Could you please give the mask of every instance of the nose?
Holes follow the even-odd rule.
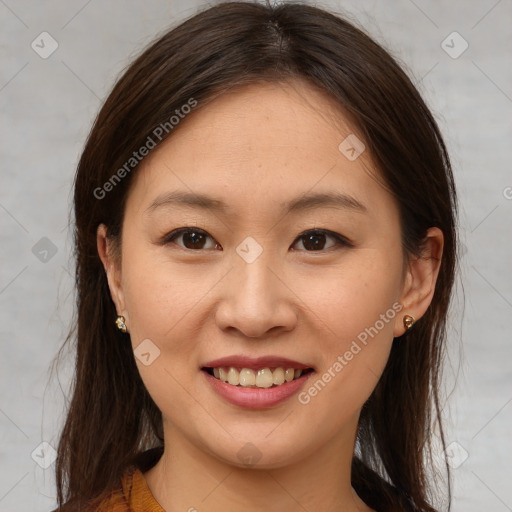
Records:
[[[215,313],[217,326],[224,331],[236,331],[250,338],[263,338],[281,331],[285,332],[293,329],[297,322],[297,310],[294,306],[294,296],[285,278],[279,270],[279,265],[272,264],[262,255],[255,261],[249,264],[240,258],[236,257],[234,262],[235,268],[227,275],[222,287],[220,302]]]

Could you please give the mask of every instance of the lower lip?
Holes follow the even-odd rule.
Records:
[[[214,391],[229,402],[237,406],[249,409],[259,409],[271,407],[281,403],[298,393],[308,379],[314,372],[311,371],[294,380],[275,387],[267,388],[250,388],[239,386],[234,386],[224,382],[216,378],[205,371],[201,370],[212,387]]]

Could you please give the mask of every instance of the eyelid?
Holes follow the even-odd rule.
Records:
[[[160,241],[161,245],[166,245],[172,243],[174,243],[174,239],[185,233],[190,232],[195,232],[199,233],[208,237],[218,245],[220,245],[208,232],[201,228],[192,225],[187,227],[178,228],[164,235]],[[187,250],[187,248],[176,244],[181,248]],[[195,252],[199,252],[199,250],[195,250]]]
[[[199,233],[212,237],[204,230],[196,226],[190,225],[191,226],[187,226],[173,230],[162,237],[162,241],[166,241],[176,237],[186,232],[190,231],[201,232]]]

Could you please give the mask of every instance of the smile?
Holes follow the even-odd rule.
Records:
[[[273,387],[277,387],[297,379],[305,373],[312,371],[311,367],[305,369],[280,367],[272,368],[262,368],[258,370],[254,370],[249,368],[237,368],[232,366],[230,367],[225,367],[203,368],[203,370],[219,380],[232,386],[236,386],[248,388],[261,388],[265,389]]]
[[[316,371],[315,367],[309,362],[301,362],[276,355],[268,355],[257,357],[252,357],[240,354],[223,357],[213,360],[203,362],[198,368],[213,392],[224,400],[236,406],[249,409],[264,409],[276,406],[286,401],[299,392],[305,385],[307,381]]]

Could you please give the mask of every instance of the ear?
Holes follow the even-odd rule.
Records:
[[[121,274],[121,266],[120,257],[115,253],[112,240],[107,237],[107,227],[103,224],[99,224],[97,231],[97,248],[99,256],[103,264],[106,274],[111,296],[116,308],[117,314],[124,316],[126,325],[128,325],[128,318],[125,306],[125,299],[122,287]]]
[[[424,242],[421,255],[412,257],[408,264],[403,286],[402,295],[400,302],[403,308],[395,323],[394,330],[394,337],[402,336],[406,330],[403,324],[403,317],[406,315],[412,315],[416,321],[424,315],[428,308],[432,300],[441,264],[444,241],[444,237],[442,231],[436,227],[428,229]]]

